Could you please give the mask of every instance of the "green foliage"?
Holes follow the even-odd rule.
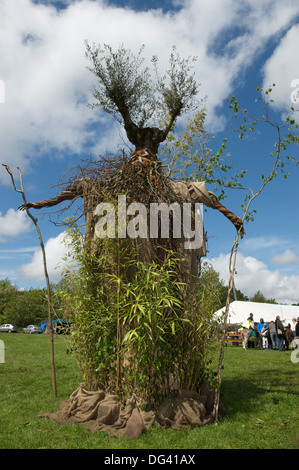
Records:
[[[219,302],[219,290],[215,286],[213,276],[203,275],[192,295],[185,284],[178,282],[178,269],[183,260],[171,251],[167,251],[168,255],[162,265],[154,262],[145,264],[129,252],[127,244],[122,245],[119,239],[108,239],[99,240],[91,252],[87,247],[83,247],[83,236],[77,227],[70,227],[68,231],[69,255],[69,265],[64,275],[64,284],[68,288],[61,292],[68,321],[72,322],[72,346],[85,382],[88,389],[101,389],[116,392],[121,396],[135,394],[144,400],[145,404],[154,406],[170,394],[171,389],[180,388],[196,389],[208,372],[209,359],[207,354],[214,336],[212,315]]]
[[[171,67],[166,71],[166,76],[160,77],[157,70],[158,60],[157,56],[153,57],[152,61],[155,67],[157,79],[157,89],[161,94],[163,98],[163,104],[162,108],[164,116],[170,113],[170,116],[174,116],[190,110],[194,109],[195,105],[194,97],[198,94],[198,86],[196,82],[194,72],[192,72],[193,64],[196,60],[196,57],[190,57],[185,59],[180,57],[175,47],[173,47],[169,62]],[[157,107],[161,106],[159,98],[155,100]]]
[[[188,181],[205,181],[215,191],[219,191],[218,199],[220,200],[226,197],[228,189],[243,189],[245,196],[240,208],[246,214],[244,224],[254,220],[255,210],[246,211],[248,203],[253,195],[253,191],[247,187],[246,176],[249,170],[242,170],[238,173],[234,173],[234,166],[232,160],[226,152],[230,141],[228,137],[223,138],[219,150],[214,153],[210,148],[214,139],[205,131],[204,123],[207,109],[203,108],[192,117],[188,119],[186,126],[182,130],[175,128],[168,136],[167,140],[160,153],[169,167],[169,172],[171,176]],[[296,112],[293,107],[278,116],[272,117],[273,111],[270,106],[275,106],[274,100],[270,98],[272,93],[274,85],[265,91],[260,87],[256,88],[260,94],[256,100],[253,112],[246,108],[242,109],[236,96],[227,99],[228,107],[230,113],[231,123],[229,135],[235,121],[234,133],[241,139],[248,133],[263,132],[263,126],[269,127],[274,131],[273,145],[271,141],[269,156],[265,156],[265,162],[269,169],[267,173],[257,174],[256,178],[257,184],[260,177],[264,185],[276,178],[279,173],[285,178],[289,177],[291,164],[299,166],[299,160],[295,155],[299,145],[298,126],[294,117]]]
[[[32,289],[20,292],[10,301],[5,310],[5,320],[17,325],[19,327],[24,327],[30,324],[37,324],[48,318],[48,307],[46,290],[40,289]]]
[[[0,281],[0,323],[11,323],[16,325],[21,328],[26,326],[29,324],[38,324],[43,320],[48,318],[47,289],[36,289],[20,290],[16,285],[12,285],[11,280],[5,279]],[[63,312],[60,307],[59,300],[55,294],[58,288],[55,284],[51,284],[52,300],[52,308],[54,317],[63,317]]]
[[[96,255],[84,250],[83,245],[84,237],[78,228],[69,228],[66,242],[69,248],[68,259],[69,265],[64,274],[63,282],[64,288],[59,294],[64,308],[66,319],[72,322],[72,346],[82,373],[83,378],[90,390],[100,387],[107,390],[115,385],[109,373],[110,365],[115,362],[116,348],[116,323],[112,321],[114,311],[115,295],[112,284],[108,280],[106,273],[109,269],[109,257],[99,251]],[[111,311],[109,308],[111,303]]]
[[[136,272],[132,280],[122,284],[120,307],[121,321],[126,331],[122,344],[124,359],[129,362],[124,368],[125,379],[129,386],[130,393],[134,392],[143,397],[147,403],[155,403],[165,397],[169,392],[171,378],[175,371],[180,351],[179,339],[182,335],[187,319],[183,318],[183,299],[182,290],[185,286],[177,281],[177,271],[179,259],[169,252],[170,256],[162,266],[154,262],[147,265],[137,260],[131,263]]]
[[[211,265],[207,263],[203,263],[200,279],[201,283],[204,283],[211,286],[211,287],[215,292],[215,298],[218,301],[213,301],[212,303],[214,311],[216,311],[225,306],[228,292],[228,287],[220,277],[220,275]],[[237,300],[243,301],[247,301],[250,299],[242,293],[239,289],[235,289]]]
[[[106,112],[113,115],[117,120],[122,121],[120,116],[126,109],[130,109],[132,119],[137,121],[142,126],[148,118],[147,114],[153,111],[153,98],[149,95],[146,108],[142,112],[144,97],[149,93],[151,88],[149,70],[147,67],[143,68],[144,57],[142,58],[143,46],[136,55],[126,49],[122,44],[115,53],[111,46],[104,44],[104,47],[86,44],[86,56],[91,60],[93,67],[89,68],[97,77],[97,84],[94,88],[93,95],[98,102],[92,106],[99,106]]]
[[[210,163],[212,152],[208,145],[213,140],[209,137],[204,128],[204,122],[206,115],[206,110],[204,107],[201,111],[197,112],[193,118],[189,118],[187,123],[182,132],[178,133],[173,132],[168,134],[167,141],[160,152],[160,156],[164,157],[170,169],[171,175],[179,178],[183,178],[188,181],[189,179],[203,180],[208,182],[213,173],[213,162]]]
[[[151,74],[149,67],[144,67],[144,59],[143,55],[144,45],[136,55],[121,44],[115,52],[110,45],[91,45],[86,42],[86,55],[93,65],[88,69],[98,78],[93,90],[93,95],[96,101],[91,107],[100,107],[106,112],[112,114],[121,124],[129,118],[139,127],[143,127],[147,124],[168,115],[173,119],[194,107],[194,98],[197,93],[197,86],[192,69],[193,58],[181,59],[174,47],[170,57],[170,67],[165,76],[160,77],[157,70],[158,60],[156,56],[152,58],[156,81]]]
[[[1,324],[5,322],[6,322],[5,308],[9,305],[9,304],[18,294],[18,290],[16,286],[14,286],[8,278],[4,278],[6,279],[0,280],[0,322]]]
[[[255,110],[251,112],[246,108],[242,110],[234,96],[227,100],[230,109],[232,113],[232,119],[236,119],[240,122],[235,131],[238,135],[239,139],[243,139],[244,135],[249,132],[253,133],[258,127],[262,132],[263,126],[270,126],[274,132],[274,140],[268,159],[270,163],[268,174],[263,173],[259,175],[262,181],[262,188],[269,182],[273,180],[280,172],[286,180],[290,174],[290,163],[299,166],[299,160],[294,155],[299,144],[298,125],[294,117],[296,112],[294,108],[285,109],[283,114],[280,112],[278,118],[271,118],[271,111],[270,106],[275,109],[275,103],[271,96],[275,83],[265,91],[262,86],[255,89],[259,92],[259,97],[255,99],[255,103],[260,107],[259,111]],[[245,222],[253,220],[254,210],[246,215]],[[251,196],[247,195],[242,206],[245,212],[248,202]],[[234,187],[243,187],[239,182],[229,186]]]
[[[211,355],[215,344],[215,340],[218,326],[216,321],[213,317],[215,311],[219,308],[221,301],[221,288],[224,286],[218,281],[219,276],[212,267],[205,263],[202,268],[200,277],[197,281],[192,292],[189,292],[185,300],[185,310],[184,314],[188,321],[184,330],[184,334],[182,340],[182,352],[178,371],[180,387],[184,389],[195,390],[204,379],[208,379],[211,385],[210,364],[212,359]]]
[[[277,304],[276,300],[274,299],[267,299],[264,295],[259,289],[251,298],[250,296],[250,300],[251,302],[268,303],[273,304]]]
[[[206,114],[206,108],[203,108],[191,118],[189,118],[186,125],[182,131],[173,132],[168,134],[167,141],[161,150],[160,155],[169,167],[169,172],[173,177],[187,181],[204,181],[215,190],[220,190],[219,201],[225,197],[225,192],[224,188],[228,186],[234,186],[235,182],[244,176],[247,170],[242,170],[239,174],[231,175],[232,163],[227,161],[227,157],[224,153],[227,145],[227,138],[223,139],[222,144],[218,152],[214,154],[209,146],[213,143],[213,139],[206,131],[204,125]]]

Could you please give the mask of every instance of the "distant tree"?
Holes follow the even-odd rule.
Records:
[[[259,289],[250,299],[251,303],[252,302],[266,303],[277,304],[276,300],[274,299],[267,299],[264,295]]]
[[[12,299],[19,295],[19,291],[17,287],[14,285],[12,283],[8,278],[4,278],[6,279],[0,280],[0,324],[4,323],[5,319],[5,317],[4,313],[6,308],[10,303]]]
[[[244,294],[243,292],[238,289],[235,290],[236,294],[236,298],[237,296],[236,300],[241,301],[249,301],[249,297]]]
[[[226,295],[226,288],[223,282],[220,277],[220,275],[208,262],[204,262],[201,269],[200,278],[200,287],[202,288],[202,292],[199,296],[201,303],[205,299],[201,299],[202,295],[206,296],[206,292],[210,290],[209,303],[212,308],[214,312],[220,309],[223,305],[223,300]]]
[[[5,321],[15,324],[19,327],[24,327],[29,324],[36,324],[45,319],[47,319],[48,313],[46,291],[43,289],[29,289],[31,290],[24,291],[10,300],[9,304],[5,307]]]
[[[228,288],[223,279],[220,278],[220,275],[212,266],[205,262],[202,267],[200,279],[202,285],[208,285],[212,286],[215,293],[215,311],[219,309],[225,305],[227,297]],[[236,295],[238,301],[247,301],[250,299],[238,289],[235,289]]]
[[[16,287],[12,295],[7,295],[7,300],[4,307],[2,316],[3,322],[12,323],[20,327],[24,327],[30,324],[38,324],[43,320],[48,319],[48,314],[47,293],[45,289],[31,289],[23,291],[19,291]],[[60,284],[51,284],[52,300],[54,305],[52,305],[54,317],[56,316],[63,317],[60,306],[59,297],[55,294],[60,288]],[[0,283],[0,290],[1,288],[1,281]],[[8,281],[8,287],[10,282]],[[1,297],[1,291],[0,293],[0,299]]]

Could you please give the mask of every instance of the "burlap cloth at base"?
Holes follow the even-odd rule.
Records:
[[[169,427],[173,429],[179,429],[183,428],[190,429],[197,426],[203,426],[213,421],[212,413],[214,398],[214,392],[207,386],[203,387],[199,392],[184,390],[179,390],[174,398],[165,401],[157,411],[145,411],[141,409],[139,400],[134,396],[128,399],[126,405],[123,409],[116,395],[111,394],[100,391],[86,391],[81,384],[78,389],[73,392],[69,399],[62,402],[59,410],[55,413],[39,415],[45,418],[52,419],[58,424],[82,423],[88,431],[103,431],[112,436],[133,439],[145,432],[154,424],[164,428]],[[219,409],[219,416],[223,416],[225,412],[222,403]]]

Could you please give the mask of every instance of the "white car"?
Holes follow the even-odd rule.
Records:
[[[23,328],[23,333],[27,333],[31,334],[35,333],[39,334],[37,333],[42,333],[42,328],[38,326],[34,325],[29,325],[25,328]]]
[[[9,332],[7,333],[17,332],[18,329],[17,326],[15,326],[11,324],[4,324],[0,326],[0,332]]]

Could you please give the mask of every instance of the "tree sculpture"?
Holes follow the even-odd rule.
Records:
[[[97,79],[93,92],[96,102],[92,107],[98,106],[115,117],[123,126],[129,140],[134,147],[129,159],[124,155],[110,159],[103,158],[80,169],[73,179],[67,182],[58,196],[43,201],[24,204],[21,209],[50,207],[67,200],[72,202],[79,197],[83,198],[83,210],[85,217],[85,265],[88,256],[92,254],[92,264],[87,289],[101,308],[107,303],[106,317],[115,311],[116,327],[109,334],[110,367],[101,358],[101,368],[91,360],[89,366],[93,376],[97,373],[98,380],[89,382],[89,387],[116,391],[119,397],[134,395],[128,403],[131,411],[123,413],[117,400],[112,404],[118,410],[117,417],[107,429],[99,411],[95,422],[93,417],[93,429],[104,429],[113,434],[134,437],[155,421],[162,425],[173,424],[178,427],[184,422],[201,425],[211,421],[212,405],[205,409],[209,390],[198,392],[204,376],[199,338],[200,334],[199,325],[192,325],[193,318],[184,318],[184,307],[187,302],[186,293],[197,287],[197,258],[205,254],[205,240],[193,250],[184,248],[184,241],[175,237],[172,230],[167,238],[163,238],[160,233],[152,237],[149,231],[144,235],[130,240],[118,240],[116,250],[111,250],[111,246],[103,250],[103,243],[98,240],[96,227],[99,216],[96,208],[100,202],[107,200],[116,203],[118,195],[126,195],[127,204],[141,201],[149,210],[150,203],[186,204],[191,203],[193,221],[196,203],[202,203],[208,207],[219,210],[234,224],[238,232],[242,233],[242,221],[220,203],[214,194],[207,190],[204,182],[193,182],[173,181],[165,173],[157,157],[159,146],[166,138],[179,116],[194,108],[198,89],[192,70],[193,58],[181,59],[174,48],[170,58],[170,67],[165,78],[159,77],[157,70],[157,58],[153,59],[156,81],[152,80],[148,68],[143,68],[142,48],[136,56],[122,46],[115,52],[107,44],[103,47],[87,44],[86,55],[93,65],[90,69]],[[135,347],[137,333],[141,320],[131,313],[137,311],[137,304],[132,308],[132,297],[139,297],[133,284],[142,270],[149,275],[154,266],[157,271],[153,273],[156,277],[161,266],[160,283],[164,285],[165,278],[163,273],[168,270],[173,293],[166,289],[163,308],[155,306],[155,311],[148,310],[148,320],[144,324],[150,338],[145,356],[142,356],[141,342]],[[190,416],[178,413],[178,421],[167,415],[171,407],[166,408],[158,415],[151,411],[134,421],[138,403],[135,393],[149,405],[156,406],[175,389],[189,389],[189,394],[180,397],[188,401]],[[92,396],[93,408],[103,402],[107,405],[104,391],[86,391],[81,388],[74,394],[73,399],[78,405],[78,395],[82,404]],[[98,329],[94,339],[88,339],[88,345],[93,347],[94,354],[107,336],[107,321],[102,330]],[[55,418],[62,421],[70,421],[69,409],[79,422],[82,410],[73,411],[72,396],[66,407]],[[142,261],[143,265],[120,263],[119,254],[123,246],[129,247],[129,257]],[[157,313],[170,321],[158,331],[152,317]],[[170,253],[173,259],[176,252],[184,256],[177,264],[170,261]],[[101,283],[110,288],[109,292],[99,294],[99,287]],[[150,290],[148,305],[152,305],[151,296],[155,295],[154,282]],[[159,343],[154,335],[160,335],[163,328],[167,331]],[[113,336],[117,337],[114,356],[111,347]],[[148,291],[143,282],[142,295],[147,298]],[[138,376],[143,376],[142,387],[138,386]],[[94,305],[88,304],[87,312],[94,311]],[[105,370],[105,377],[98,378],[101,370]],[[182,407],[179,396],[175,406]],[[105,259],[105,267],[96,260]],[[165,122],[161,127],[156,127],[156,122]],[[90,281],[96,271],[99,277]],[[116,370],[115,378],[111,372],[112,368]],[[127,291],[120,301],[126,285]],[[146,307],[139,307],[143,314]],[[132,433],[132,422],[136,428]],[[123,344],[127,345],[121,354]],[[104,271],[106,276],[104,281],[102,275]],[[85,415],[83,421],[89,420]]]
[[[87,43],[86,55],[94,65],[89,68],[96,76],[98,81],[92,93],[97,102],[92,107],[100,106],[104,111],[111,114],[123,125],[129,140],[135,148],[129,160],[125,158],[108,162],[99,169],[86,170],[74,178],[58,196],[38,202],[28,203],[19,209],[51,207],[67,200],[72,200],[82,197],[84,202],[84,212],[86,220],[86,239],[89,243],[94,234],[95,219],[93,215],[96,204],[103,199],[103,193],[112,192],[120,194],[127,191],[141,202],[144,192],[151,195],[146,199],[147,203],[158,200],[177,201],[181,203],[202,203],[223,213],[235,226],[237,230],[242,230],[242,221],[219,202],[215,195],[206,189],[204,182],[185,183],[172,181],[163,174],[157,155],[159,146],[166,138],[179,116],[193,109],[197,104],[195,98],[199,89],[191,71],[194,58],[181,59],[174,48],[170,58],[170,68],[167,73],[169,80],[168,86],[166,78],[159,78],[157,70],[157,58],[153,58],[157,79],[154,84],[151,79],[148,68],[142,68],[143,59],[141,55],[143,47],[136,56],[121,45],[115,53],[109,45],[99,46],[91,46]],[[150,120],[163,120],[167,122],[162,129],[153,126],[145,127]],[[147,180],[144,187],[144,176]]]

